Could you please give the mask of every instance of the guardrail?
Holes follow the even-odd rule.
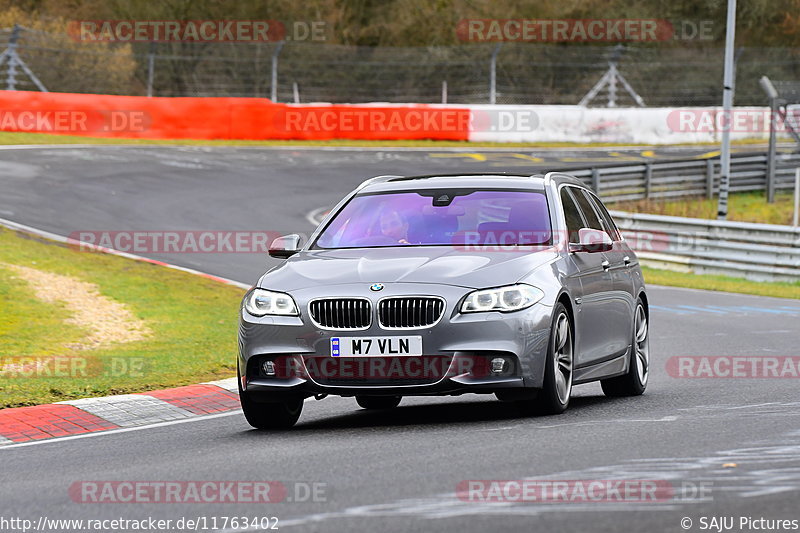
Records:
[[[593,166],[589,168],[566,168],[561,171],[577,177],[593,188],[603,200],[608,202],[645,199],[665,199],[692,196],[704,196],[710,199],[719,189],[719,158],[704,159],[657,161],[623,165]],[[731,157],[730,192],[766,190],[767,178],[767,154],[748,154]],[[780,154],[776,159],[775,190],[793,188],[795,168],[800,167],[800,154]]]
[[[644,262],[671,269],[700,273],[723,274],[760,281],[800,281],[800,228],[788,226],[711,220],[611,211],[612,215],[629,244]]]

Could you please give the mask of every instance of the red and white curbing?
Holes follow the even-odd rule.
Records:
[[[240,409],[236,377],[200,384],[143,393],[71,400],[49,404],[17,408],[0,409],[0,447],[40,440],[136,427],[228,412]],[[245,289],[250,286],[232,280],[215,276],[195,270],[111,249],[100,249],[99,251],[186,272]],[[0,218],[0,226],[63,243],[71,242],[65,237]]]
[[[5,409],[0,410],[0,448],[5,445],[148,425],[228,412],[240,409],[236,377],[223,380],[138,394],[130,394],[72,400],[36,406]]]

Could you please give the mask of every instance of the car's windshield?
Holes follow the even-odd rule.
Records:
[[[510,246],[551,244],[551,224],[546,197],[542,192],[513,190],[432,189],[417,191],[356,195],[335,217],[320,235],[315,244],[315,248],[351,248],[404,246],[497,245]]]

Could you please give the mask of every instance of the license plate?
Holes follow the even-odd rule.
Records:
[[[330,341],[332,357],[368,357],[391,356],[422,356],[422,336],[409,336],[407,337],[333,337]]]

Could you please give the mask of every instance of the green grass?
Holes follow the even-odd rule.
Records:
[[[777,193],[773,204],[767,203],[764,192],[733,193],[729,197],[729,209],[728,220],[748,222],[790,225],[792,221],[793,209],[793,193]],[[716,219],[718,203],[717,198],[707,199],[703,197],[668,201],[643,200],[622,202],[609,204],[609,208],[625,211],[707,219]]]
[[[39,133],[9,132],[0,132],[0,145],[53,144],[89,144],[112,145],[182,145],[205,146],[297,146],[392,147],[450,148],[455,147],[468,149],[473,148],[535,148],[558,147],[610,147],[629,146],[631,143],[578,143],[558,142],[536,143],[519,143],[419,140],[393,140],[379,141],[338,139],[321,141],[305,140],[215,140],[177,139],[166,140],[89,137]],[[760,140],[733,141],[733,145],[765,144]],[[686,146],[718,146],[718,143],[693,143]]]
[[[0,268],[0,366],[23,358],[82,357],[88,361],[89,377],[67,371],[62,377],[40,376],[28,377],[0,372],[0,407],[24,406],[76,398],[146,391],[235,376],[236,333],[239,304],[243,290],[200,277],[150,264],[99,253],[80,252],[59,244],[0,229],[0,263],[15,264],[74,277],[97,285],[102,294],[127,305],[133,314],[147,323],[153,334],[145,340],[98,349],[77,351],[68,345],[81,339],[85,332],[64,321],[69,315],[66,309],[37,301],[25,282],[15,278],[8,268]]]
[[[642,269],[646,284],[660,285],[718,291],[793,299],[800,299],[800,281],[794,282],[759,282],[719,275],[702,275],[658,269],[643,266]]]

